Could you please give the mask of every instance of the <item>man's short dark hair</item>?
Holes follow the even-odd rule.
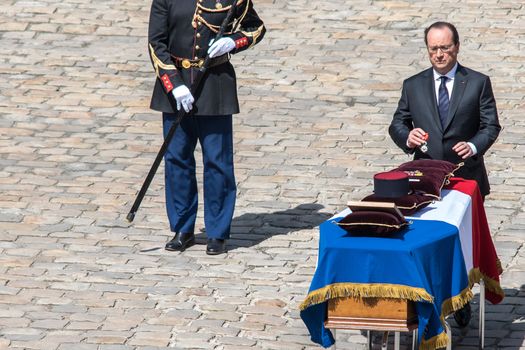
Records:
[[[457,45],[459,42],[459,35],[457,30],[455,26],[451,23],[442,21],[439,21],[432,24],[427,28],[425,29],[424,34],[424,38],[426,46],[428,46],[427,37],[429,31],[434,28],[439,29],[445,28],[449,28],[452,32],[453,36],[454,45]]]

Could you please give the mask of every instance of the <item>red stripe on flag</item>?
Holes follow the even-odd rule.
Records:
[[[446,185],[446,189],[459,191],[468,195],[472,198],[472,227],[473,267],[478,268],[481,273],[499,284],[499,276],[502,272],[500,268],[499,260],[492,240],[481,194],[475,180],[467,180],[460,178],[450,178],[450,184]],[[501,302],[504,296],[491,290],[487,285],[486,295],[486,299],[490,301],[494,304]],[[501,294],[501,287],[499,289]]]

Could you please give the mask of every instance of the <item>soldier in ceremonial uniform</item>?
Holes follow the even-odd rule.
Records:
[[[173,94],[178,110],[182,109],[193,114],[183,118],[165,154],[165,184],[166,206],[171,230],[176,236],[165,245],[167,250],[182,251],[195,243],[194,230],[198,204],[198,193],[195,169],[194,151],[198,140],[202,148],[203,168],[204,218],[207,236],[206,254],[215,255],[225,252],[235,205],[236,193],[233,160],[232,114],[239,113],[235,71],[229,60],[231,55],[249,48],[261,41],[265,32],[264,25],[254,9],[252,0],[238,0],[234,12],[233,21],[229,24],[224,36],[216,42],[212,42],[232,5],[233,0],[197,0],[193,1],[153,0],[150,14],[148,40],[150,57],[157,76],[150,107],[163,113],[164,137],[175,121],[177,114],[169,102],[168,95]],[[207,54],[211,59],[194,97],[190,90]]]

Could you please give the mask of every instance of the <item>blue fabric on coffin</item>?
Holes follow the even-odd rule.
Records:
[[[329,329],[323,327],[327,310],[327,300],[338,297],[353,296],[383,297],[386,295],[374,295],[370,288],[377,290],[402,290],[407,295],[399,297],[416,301],[419,327],[419,339],[426,342],[444,332],[440,319],[444,302],[450,302],[450,298],[464,294],[468,290],[468,282],[457,228],[449,224],[438,221],[414,220],[409,227],[393,234],[388,238],[353,236],[330,220],[321,224],[318,263],[307,297],[301,306],[301,317],[309,330],[312,341],[328,348],[335,342]],[[367,295],[356,295],[361,288],[368,291]]]

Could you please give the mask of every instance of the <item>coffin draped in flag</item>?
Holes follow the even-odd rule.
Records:
[[[410,225],[386,238],[372,237],[356,237],[337,226],[337,222],[351,211],[346,210],[320,225],[319,257],[308,295],[300,306],[301,316],[307,327],[313,341],[325,347],[332,345],[335,341],[329,329],[324,326],[327,310],[327,301],[334,298],[347,297],[374,297],[395,298],[414,301],[418,317],[419,349],[433,349],[447,347],[448,337],[444,330],[444,318],[462,307],[473,298],[471,287],[483,278],[486,288],[486,298],[494,304],[501,302],[504,296],[498,279],[502,269],[493,244],[480,193],[475,181],[452,178],[442,193],[442,201],[436,201],[407,219],[411,221]]]

